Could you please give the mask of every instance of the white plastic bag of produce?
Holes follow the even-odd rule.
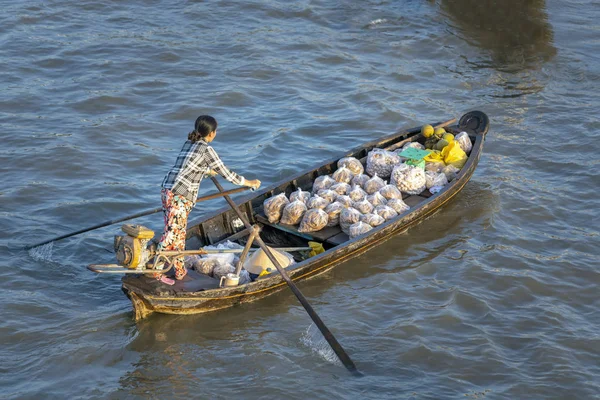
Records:
[[[338,194],[338,193],[330,189],[322,189],[317,192],[317,195],[323,198],[328,201],[328,203],[334,202],[336,198]]]
[[[307,208],[310,209],[324,209],[330,203],[325,199],[323,198],[318,195],[315,195],[309,199],[307,203]]]
[[[235,264],[237,260],[237,253],[227,253],[212,253],[205,256],[207,258],[214,258],[219,260],[223,263]],[[218,250],[239,249],[243,249],[244,246],[234,242],[228,240],[223,243],[220,243],[216,245],[211,245],[203,247],[206,250]]]
[[[186,262],[186,267],[195,269],[199,273],[204,274],[209,276],[213,276],[213,271],[216,266],[220,265],[220,260],[216,258],[205,258],[198,256],[191,256],[185,258]]]
[[[395,185],[401,192],[413,195],[419,194],[426,189],[426,180],[425,171],[421,168],[416,166],[405,164],[397,165],[392,172],[392,179],[391,183]]]
[[[352,199],[349,196],[345,195],[338,195],[336,198],[336,202],[338,202],[342,204],[343,206],[347,207],[351,207],[353,203]]]
[[[219,266],[223,267],[229,265],[235,265],[239,259],[238,254],[236,253],[227,253],[212,253],[201,256],[186,256],[185,259],[186,267],[195,269],[197,272],[211,276],[215,276],[213,274],[214,269]],[[205,246],[204,250],[218,250],[241,249],[244,247],[237,243],[228,240],[224,242],[214,245]]]
[[[270,223],[276,223],[280,220],[283,210],[288,203],[289,205],[289,201],[285,195],[285,193],[281,193],[277,195],[266,199],[263,203],[263,209]]]
[[[351,190],[348,195],[352,201],[361,201],[365,199],[367,195],[367,193],[361,188],[357,186],[354,186]]]
[[[327,175],[323,175],[316,178],[313,184],[313,187],[312,192],[316,194],[319,190],[326,189],[330,188],[332,185],[336,183],[336,182],[331,176]]]
[[[226,263],[224,264],[220,264],[214,267],[212,274],[212,276],[218,280],[223,276],[225,276],[229,273],[234,273],[235,271],[235,267],[230,264]]]
[[[360,221],[351,225],[349,228],[349,237],[352,239],[365,233],[373,229],[374,228],[370,225],[366,223]]]
[[[445,167],[445,163],[441,162],[431,162],[427,161],[425,167],[425,171],[435,172],[437,173],[442,172],[443,168]]]
[[[457,141],[460,147],[467,155],[471,152],[472,148],[472,143],[470,138],[467,133],[463,131],[459,133],[459,134],[455,136],[454,140]]]
[[[442,172],[446,175],[448,182],[450,182],[455,179],[460,169],[459,169],[453,165],[448,165],[443,168]]]
[[[344,157],[338,161],[337,166],[338,168],[345,167],[349,169],[353,174],[354,175],[358,175],[363,173],[364,169],[364,168],[361,162],[357,159],[353,157]]]
[[[378,191],[386,185],[386,182],[376,174],[374,174],[374,176],[364,183],[363,188],[367,194],[372,194]]]
[[[306,204],[311,196],[311,193],[307,191],[303,191],[300,187],[298,190],[291,193],[289,198],[290,202],[292,202],[298,200],[302,201]]]
[[[363,214],[367,213],[371,213],[373,211],[374,207],[370,202],[365,199],[365,200],[360,201],[356,202],[353,203],[353,207],[361,213]]]
[[[342,166],[342,167],[338,169],[332,174],[332,178],[337,182],[350,183],[354,175],[351,170],[347,168]]]
[[[336,201],[330,204],[326,207],[324,211],[326,212],[328,216],[328,220],[327,227],[331,227],[336,226],[339,224],[339,217],[344,207],[344,205]]]
[[[280,223],[284,224],[293,225],[299,224],[307,210],[307,206],[303,201],[299,200],[295,200],[286,206],[283,211]]]
[[[356,185],[362,187],[363,187],[365,182],[369,180],[370,178],[368,175],[364,174],[360,174],[354,176],[351,182],[351,185]]]
[[[381,149],[376,149],[369,151],[367,158],[367,165],[366,172],[371,176],[376,175],[384,179],[389,178],[394,166],[401,162],[400,157],[396,153]]]
[[[330,190],[334,191],[339,195],[346,195],[350,192],[351,188],[349,184],[341,182],[340,182],[331,186]]]
[[[314,232],[318,231],[322,229],[327,226],[328,220],[328,216],[326,212],[321,209],[311,209],[306,212],[300,224],[298,231],[303,233]]]
[[[366,200],[374,206],[383,205],[387,203],[387,201],[385,197],[378,191],[370,195],[368,195]]]
[[[398,214],[394,209],[386,205],[382,205],[375,208],[374,213],[382,217],[387,221],[388,221],[396,217]]]
[[[386,205],[391,208],[395,210],[398,214],[400,214],[410,209],[410,207],[401,199],[389,199]]]
[[[448,183],[448,181],[446,175],[442,172],[438,173],[434,172],[426,171],[426,185],[427,189],[429,189],[434,186],[442,186],[442,187]]]
[[[349,234],[349,227],[353,224],[359,221],[362,214],[356,209],[349,207],[345,207],[342,211],[339,218],[339,222],[341,229],[344,233]]]
[[[418,142],[414,141],[415,142],[410,142],[406,143],[402,146],[402,150],[409,149],[407,148],[412,148],[421,150],[425,150],[425,146]]]
[[[385,219],[377,214],[370,213],[366,214],[365,214],[360,217],[360,221],[361,221],[368,224],[373,227],[379,226],[385,222]]]
[[[389,184],[387,184],[379,190],[379,193],[387,200],[393,199],[402,198],[402,194],[396,186]]]

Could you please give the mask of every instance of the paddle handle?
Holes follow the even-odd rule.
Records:
[[[93,230],[97,229],[117,223],[156,213],[162,211],[162,207],[157,208],[141,212],[128,216],[113,220],[106,221],[102,223],[57,237],[24,247],[25,250],[27,250],[55,241],[70,237]],[[198,198],[195,202],[200,202],[209,200],[244,191],[249,189],[249,187],[240,187],[220,193],[216,193]]]
[[[456,122],[458,120],[455,118],[453,118],[447,121],[434,126],[434,130],[436,128],[442,128],[447,126],[451,124]]]
[[[237,263],[235,271],[235,275],[239,277],[246,258],[254,241],[256,237],[259,233],[259,227],[252,227],[249,237],[245,245]]]
[[[129,216],[114,220],[107,221],[96,225],[73,232],[41,242],[31,245],[26,246],[24,249],[27,250],[55,241],[70,237],[93,230],[117,223],[136,218],[156,213],[162,210],[162,208],[157,208],[155,209],[149,210],[142,212]]]
[[[355,365],[343,348],[336,339],[297,287],[289,277],[287,273],[262,240],[260,235],[255,235],[254,240],[261,248],[276,268],[284,280],[296,296],[331,347],[340,360],[349,371],[355,374],[360,375]],[[247,229],[251,231],[251,226],[245,215],[239,209],[237,205],[233,202],[229,196],[225,195],[224,198],[242,221]],[[210,177],[219,191],[223,192],[223,189],[215,177]]]

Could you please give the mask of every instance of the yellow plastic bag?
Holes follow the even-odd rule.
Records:
[[[322,244],[317,242],[309,241],[308,244],[312,249],[310,253],[309,252],[309,257],[312,257],[322,253],[325,251]]]
[[[457,141],[453,141],[442,149],[441,154],[446,165],[452,165],[459,169],[463,167],[466,162],[468,158],[465,152],[461,148]]]
[[[423,158],[426,162],[444,162],[444,158],[441,153],[441,151],[435,150],[431,150],[431,151],[428,155]]]

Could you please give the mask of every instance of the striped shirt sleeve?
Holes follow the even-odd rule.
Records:
[[[207,146],[207,162],[209,167],[230,182],[236,185],[243,186],[245,185],[245,178],[230,170],[226,167],[219,157],[215,151],[211,146]]]

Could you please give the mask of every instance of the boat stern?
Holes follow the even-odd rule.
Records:
[[[131,300],[133,307],[133,317],[136,322],[145,318],[152,314],[154,311],[153,307],[141,296],[140,296],[133,290],[125,284],[123,284],[122,289],[126,296]]]

